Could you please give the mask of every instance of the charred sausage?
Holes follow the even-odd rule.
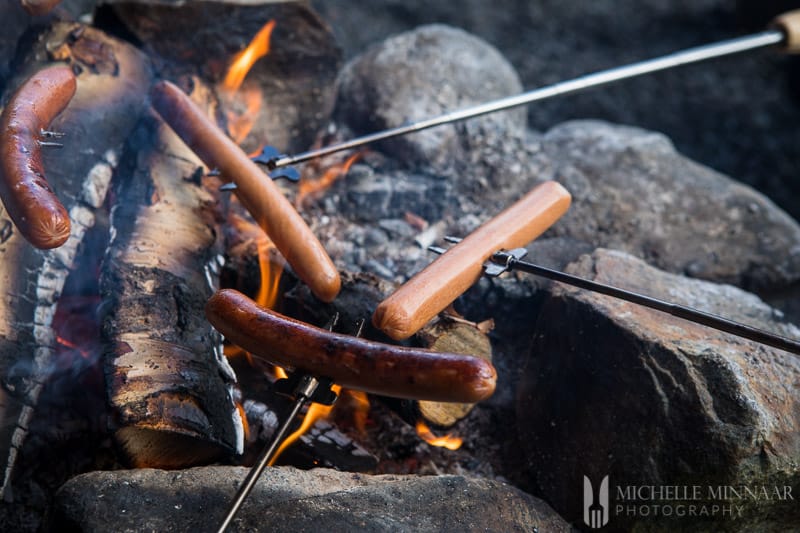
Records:
[[[175,85],[165,80],[155,85],[151,92],[151,104],[161,116],[183,140],[208,166],[217,168],[237,185],[236,193],[243,204],[267,233],[301,280],[305,282],[319,299],[330,302],[338,295],[341,283],[338,271],[321,244],[299,214],[275,185],[225,133],[221,131],[189,97]]]
[[[284,316],[259,306],[246,296],[234,290],[226,289],[216,293],[206,304],[206,315],[213,326],[231,341],[255,356],[262,357],[274,364],[307,372],[319,377],[327,377],[345,387],[393,397],[446,402],[476,402],[488,398],[495,390],[496,372],[492,365],[483,359],[467,355],[435,352],[430,350],[395,346],[330,332]]]
[[[410,337],[478,280],[482,273],[483,264],[498,250],[523,246],[540,235],[566,212],[571,202],[571,196],[560,184],[550,181],[539,185],[514,204],[486,223],[438,258],[378,305],[373,316],[373,324],[392,338],[400,340]]]
[[[44,249],[54,248],[62,245],[70,236],[70,221],[68,213],[47,182],[42,162],[40,142],[51,121],[68,105],[76,90],[76,77],[67,65],[58,65],[45,68],[32,76],[14,93],[0,116],[0,197],[9,215],[23,236],[34,246]]]

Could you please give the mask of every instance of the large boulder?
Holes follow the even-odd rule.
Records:
[[[800,506],[785,494],[797,496],[800,484],[800,401],[797,393],[800,380],[800,360],[797,356],[613,298],[565,286],[555,286],[540,314],[529,361],[520,382],[517,414],[522,446],[527,451],[527,488],[547,496],[549,502],[568,519],[582,520],[583,474],[596,483],[610,474],[612,518],[616,523],[684,526],[693,521],[712,519],[715,528],[770,527],[777,529],[798,523]],[[582,257],[567,269],[573,274],[697,308],[800,340],[800,329],[779,321],[781,315],[754,296],[734,287],[689,279],[657,270],[623,252],[600,250]],[[675,511],[678,504],[731,506],[736,522],[727,521],[725,515],[655,517],[626,507],[657,506]],[[626,500],[619,491],[632,486],[700,486],[699,493],[687,503],[684,492]],[[718,487],[734,486],[742,496],[729,492],[720,498]],[[766,488],[770,498],[762,497],[761,488]],[[760,494],[751,497],[744,487]]]
[[[729,283],[752,290],[778,290],[800,280],[800,226],[762,194],[680,154],[665,136],[644,130],[597,121],[573,121],[555,127],[543,137],[542,146],[552,166],[551,177],[561,182],[573,195],[573,204],[569,212],[556,226],[555,233],[599,246],[626,251],[662,269],[699,278]]]
[[[339,95],[335,113],[339,120],[358,133],[365,133],[399,126],[479,103],[521,92],[522,87],[515,70],[493,46],[462,30],[442,25],[429,25],[388,38],[352,60],[341,73]],[[450,170],[456,160],[465,160],[468,152],[487,145],[499,145],[524,136],[526,121],[524,109],[489,115],[477,120],[440,127],[387,141],[383,147],[397,158],[412,166],[421,162],[438,170]]]
[[[501,482],[457,476],[372,476],[321,469],[305,471],[287,467],[267,468],[230,527],[237,531],[463,531],[570,531],[569,526],[545,503]],[[203,467],[178,472],[147,469],[109,472],[98,471],[73,478],[58,493],[52,526],[71,527],[86,533],[112,530],[120,532],[147,531],[208,531],[221,521],[248,469],[240,467]]]

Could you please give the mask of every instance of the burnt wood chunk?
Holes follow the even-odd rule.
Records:
[[[111,219],[115,238],[109,248],[101,281],[101,293],[106,300],[104,321],[105,363],[109,400],[118,415],[115,436],[133,465],[164,468],[186,467],[243,451],[243,422],[233,399],[234,373],[221,351],[221,340],[204,318],[203,306],[217,285],[222,260],[217,208],[214,198],[200,184],[205,167],[164,122],[152,116],[145,119],[129,142]]]
[[[12,224],[6,212],[0,208],[0,369],[0,459],[3,470],[0,488],[3,498],[12,499],[10,487],[14,466],[28,431],[39,396],[53,367],[57,332],[53,328],[53,320],[61,292],[87,230],[94,225],[98,211],[103,205],[120,149],[144,108],[144,95],[151,79],[149,63],[135,48],[110,37],[99,31],[79,24],[58,23],[40,35],[8,86],[6,96],[34,72],[57,61],[67,61],[77,74],[77,91],[69,105],[51,124],[51,129],[63,133],[63,149],[45,148],[42,157],[50,184],[69,213],[72,227],[70,237],[62,247],[52,250],[37,250],[26,242]],[[96,56],[91,50],[102,51],[103,57],[115,65],[113,72],[92,69]]]
[[[492,350],[488,336],[479,324],[470,323],[466,321],[442,319],[422,330],[418,335],[429,348],[436,351],[471,354],[492,363]],[[418,401],[416,407],[420,417],[429,423],[443,427],[449,427],[468,415],[475,405],[474,403],[465,403]]]
[[[112,7],[117,17],[143,44],[145,51],[171,62],[176,74],[187,73],[198,74],[217,83],[222,82],[235,55],[245,48],[269,20],[276,22],[271,34],[269,53],[254,64],[238,93],[248,92],[261,101],[260,109],[244,111],[246,115],[254,115],[253,128],[241,144],[247,152],[257,150],[265,142],[289,153],[307,149],[325,124],[332,110],[335,98],[336,78],[342,63],[341,54],[332,31],[306,2],[235,2],[222,0],[178,3],[118,1]],[[236,93],[230,98],[220,89],[226,108],[232,111],[241,104]]]

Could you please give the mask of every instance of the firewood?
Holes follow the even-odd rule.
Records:
[[[335,81],[342,63],[341,53],[331,29],[306,2],[282,2],[259,0],[213,0],[194,2],[116,0],[111,7],[118,18],[142,43],[146,52],[171,61],[185,72],[202,73],[205,78],[221,83],[235,55],[245,48],[267,21],[273,20],[275,25],[271,35],[269,53],[254,64],[241,87],[242,91],[254,90],[260,94],[262,103],[259,110],[245,113],[253,116],[253,128],[240,145],[248,152],[255,151],[266,142],[288,153],[307,149],[327,121],[335,100]],[[226,92],[220,87],[220,93],[224,98]],[[231,109],[231,102],[223,98]]]
[[[0,211],[0,278],[3,292],[0,301],[0,375],[3,385],[0,394],[0,456],[5,461],[1,492],[5,499],[11,499],[10,483],[19,451],[23,444],[39,397],[53,363],[56,334],[53,329],[53,320],[60,293],[86,232],[94,223],[97,210],[103,206],[113,170],[118,160],[118,152],[144,107],[144,95],[150,82],[148,61],[134,48],[93,29],[78,24],[58,23],[41,35],[7,88],[9,93],[32,73],[55,61],[67,61],[78,74],[77,91],[69,106],[51,125],[53,130],[64,133],[64,148],[44,150],[43,159],[50,183],[69,212],[72,226],[71,234],[65,245],[55,250],[37,250],[30,246],[14,228],[4,211]],[[112,70],[96,68],[99,63],[115,66]]]
[[[121,178],[111,225],[116,236],[109,249],[101,281],[101,293],[107,300],[104,334],[107,347],[105,362],[109,399],[118,416],[115,436],[133,465],[164,468],[186,467],[243,451],[243,422],[232,397],[236,376],[222,353],[221,340],[204,318],[203,305],[217,287],[222,258],[221,236],[216,201],[199,183],[206,169],[194,153],[156,116],[146,118],[130,141],[128,163]]]
[[[485,331],[479,325],[462,320],[456,320],[442,319],[421,331],[418,335],[429,348],[437,351],[470,354],[490,362],[492,358],[491,344]],[[424,420],[432,424],[442,427],[449,427],[468,415],[475,404],[469,403],[451,403],[424,401],[418,401],[416,405],[416,409]]]

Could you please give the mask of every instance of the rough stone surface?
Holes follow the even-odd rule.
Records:
[[[743,506],[735,523],[715,515],[713,528],[741,530],[743,526],[778,529],[799,523],[797,492],[800,482],[800,404],[796,393],[800,376],[800,360],[793,355],[616,299],[558,285],[542,309],[530,358],[521,380],[517,412],[521,443],[528,454],[525,485],[536,494],[545,494],[551,504],[568,519],[581,521],[582,475],[588,475],[596,482],[610,474],[613,501],[617,486],[670,485],[785,487],[794,492],[794,500],[742,498],[719,503]],[[661,272],[626,254],[600,249],[572,264],[568,270],[574,274],[687,305],[798,339],[800,329],[780,322],[780,314],[754,296],[731,286],[714,284]],[[616,517],[616,524],[685,525],[694,520]]]
[[[488,100],[515,94],[521,91],[521,85],[515,70],[495,48],[476,37],[458,29],[442,25],[429,25],[389,38],[356,58],[346,66],[340,77],[340,90],[335,115],[356,132],[365,133],[403,125]],[[469,150],[473,150],[488,142],[522,138],[526,124],[525,111],[517,110],[487,116],[482,119],[456,125],[444,126],[385,142],[385,147],[399,159],[411,163],[423,162],[437,169],[448,169]]]
[[[591,72],[761,30],[777,13],[798,7],[797,1],[711,0],[666,3],[658,0],[599,0],[588,2],[577,0],[513,0],[499,4],[482,0],[431,3],[425,0],[315,0],[314,5],[331,24],[347,56],[351,57],[387,36],[409,30],[421,24],[442,23],[465,29],[497,47],[517,69],[525,89],[532,89]],[[651,75],[575,95],[528,105],[529,125],[543,130],[564,121],[579,118],[595,118],[634,125],[668,134],[683,154],[750,184],[770,197],[796,218],[800,216],[800,161],[796,156],[800,133],[794,125],[800,121],[800,73],[798,57],[762,50]]]
[[[761,194],[679,154],[667,138],[657,133],[595,121],[574,121],[557,126],[545,135],[542,146],[552,164],[552,177],[562,183],[573,195],[573,206],[557,227],[556,233],[604,247],[627,251],[665,270],[757,290],[784,287],[800,279],[800,225]]]
[[[545,503],[501,482],[457,476],[369,476],[319,469],[308,471],[278,467],[267,469],[231,526],[231,531],[352,531],[537,531],[570,531],[569,526]],[[248,469],[233,467],[207,467],[173,472],[144,469],[132,471],[94,472],[73,478],[59,492],[52,524],[77,529],[84,532],[107,531],[112,523],[114,531],[209,531],[216,527]]]

